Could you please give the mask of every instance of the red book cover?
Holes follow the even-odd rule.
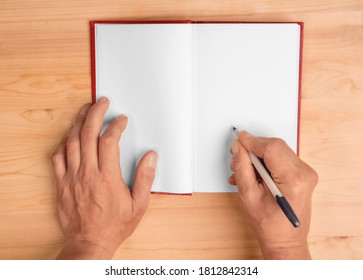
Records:
[[[300,125],[301,103],[301,94],[302,72],[302,66],[303,44],[303,36],[304,22],[232,22],[210,21],[202,21],[180,20],[174,20],[176,21],[168,20],[144,21],[90,21],[91,41],[91,64],[92,86],[92,102],[96,102],[96,73],[95,40],[95,25],[98,24],[222,24],[220,23],[227,24],[267,24],[298,24],[300,27],[300,40],[299,53],[298,94],[297,130],[297,142],[296,151],[299,156],[300,134]],[[191,195],[191,193],[185,193],[181,195]],[[166,192],[153,192],[156,193],[164,193]],[[173,193],[166,193],[168,194],[175,194]]]

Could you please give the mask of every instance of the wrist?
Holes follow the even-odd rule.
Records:
[[[97,243],[86,240],[66,240],[62,249],[56,258],[57,259],[61,259],[86,260],[86,259],[90,260],[95,259],[93,260],[106,259],[112,259],[113,256],[117,249],[118,248],[111,248],[107,247],[102,244]]]
[[[311,258],[307,242],[303,242],[289,244],[272,245],[261,245],[261,249],[264,259],[275,260],[307,260],[311,259]]]

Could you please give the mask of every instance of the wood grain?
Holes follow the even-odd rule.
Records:
[[[363,3],[359,0],[273,1],[246,1],[168,0],[116,1],[76,0],[58,1],[40,0],[36,1],[2,0],[0,4],[0,241],[0,259],[52,259],[61,247],[63,238],[56,220],[53,177],[49,157],[81,106],[91,100],[89,26],[89,20],[136,19],[172,19],[262,21],[305,21],[301,129],[301,157],[319,171],[320,181],[313,199],[313,214],[309,243],[313,258],[319,259],[363,259],[363,189],[361,185],[363,178]],[[261,255],[258,245],[241,212],[236,194],[196,194],[191,197],[153,195],[149,209],[137,230],[120,248],[114,258],[125,259],[260,259]]]

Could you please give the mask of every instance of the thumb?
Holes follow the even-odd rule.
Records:
[[[133,187],[131,193],[135,203],[137,207],[141,207],[144,210],[146,210],[149,200],[151,188],[155,177],[156,168],[158,155],[155,151],[150,151],[144,155],[137,166],[134,181]]]

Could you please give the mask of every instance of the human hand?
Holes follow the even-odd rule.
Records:
[[[283,140],[276,138],[272,138],[256,137],[245,131],[241,131],[238,135],[238,140],[233,141],[231,148],[232,155],[231,166],[233,174],[229,179],[229,183],[233,185],[237,185],[240,198],[247,214],[248,220],[258,239],[261,247],[262,253],[265,259],[309,259],[310,255],[307,244],[307,237],[310,225],[311,211],[311,200],[313,191],[318,181],[318,175],[312,168],[301,160],[287,145]],[[300,227],[294,228],[283,213],[276,201],[264,182],[257,181],[252,163],[248,154],[248,150],[263,159],[271,174],[273,179],[281,191],[288,200],[299,219],[301,223]]]
[[[120,245],[135,229],[147,209],[151,188],[155,174],[157,159],[157,154],[153,151],[148,152],[140,161],[136,170],[133,187],[131,192],[123,180],[120,165],[120,154],[118,142],[127,124],[127,117],[122,115],[111,122],[100,138],[100,134],[103,123],[103,117],[109,106],[108,98],[101,98],[96,104],[83,106],[74,124],[53,155],[52,162],[56,181],[58,218],[65,237],[64,247],[57,258],[62,259],[110,259]]]

